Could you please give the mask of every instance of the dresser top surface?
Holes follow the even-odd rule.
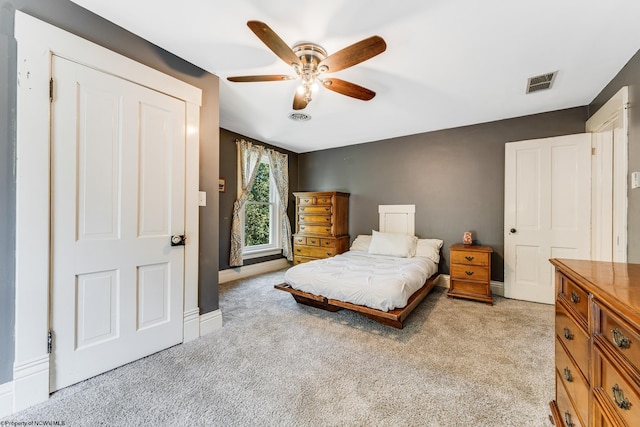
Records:
[[[640,316],[640,264],[634,264],[566,259],[551,259],[550,261],[555,267],[573,280],[585,287],[599,299],[613,306],[620,308],[624,307]]]

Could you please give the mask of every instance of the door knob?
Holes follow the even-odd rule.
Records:
[[[511,232],[512,234],[517,232],[518,231],[514,228],[511,228],[510,230],[510,234]]]
[[[184,235],[174,235],[172,236],[171,237],[171,246],[184,246],[185,244],[186,239]]]

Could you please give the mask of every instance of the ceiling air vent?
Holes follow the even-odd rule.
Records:
[[[301,113],[290,113],[288,117],[292,120],[295,121],[307,121],[311,119],[311,116],[307,114]]]
[[[545,74],[533,77],[531,77],[528,79],[526,92],[527,94],[538,91],[551,88],[557,74],[557,71]]]

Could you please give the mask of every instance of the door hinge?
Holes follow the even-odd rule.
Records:
[[[53,78],[50,78],[49,87],[49,94],[50,102],[54,101],[53,100],[53,88],[54,82]]]
[[[47,353],[50,354],[52,353],[52,343],[53,339],[52,336],[52,332],[53,331],[49,330],[47,336]]]

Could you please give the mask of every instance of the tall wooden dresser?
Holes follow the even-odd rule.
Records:
[[[293,194],[296,198],[296,232],[293,237],[294,265],[317,259],[327,258],[347,251],[349,247],[348,220],[349,194],[338,192],[298,192]]]
[[[640,264],[629,264],[581,260],[551,259],[551,263],[555,266],[556,294],[555,345],[555,367],[556,387],[555,400],[550,403],[553,424],[567,427],[640,426]]]

